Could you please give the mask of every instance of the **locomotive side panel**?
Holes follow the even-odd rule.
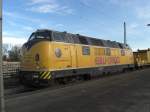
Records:
[[[51,50],[52,56],[52,68],[49,69],[53,69],[55,70],[59,69],[63,69],[70,68],[72,67],[72,61],[70,45],[68,44],[64,44],[60,42],[61,43],[57,42],[52,42],[51,44],[52,48],[52,52]]]
[[[79,45],[75,46],[77,47],[77,68],[82,68],[91,67],[95,66],[93,64],[93,51],[92,47],[83,45]]]

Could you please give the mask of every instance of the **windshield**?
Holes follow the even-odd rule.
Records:
[[[29,41],[35,39],[35,33],[32,33],[29,39]]]
[[[50,40],[51,34],[50,32],[34,32],[36,33],[32,33],[29,39],[29,41],[36,39],[46,39]]]

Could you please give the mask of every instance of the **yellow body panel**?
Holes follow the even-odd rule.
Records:
[[[75,44],[59,42],[55,42],[51,41],[52,42],[46,41],[41,41],[34,45],[28,50],[27,49],[23,49],[23,53],[21,66],[22,70],[27,71],[52,71],[66,69],[86,68],[92,67],[105,66],[115,65],[132,64],[134,63],[133,55],[132,50],[126,49],[124,49],[125,53],[125,55],[123,56],[121,56],[121,49],[117,48],[110,48],[110,53],[111,54],[106,56],[106,49],[109,49],[107,48],[98,46],[86,45]],[[89,47],[90,52],[89,55],[83,55],[83,47]],[[35,60],[35,55],[38,54],[39,54],[40,59],[37,63]],[[56,49],[59,51],[61,56],[60,57],[56,56]]]
[[[91,46],[90,53],[89,55],[82,55],[82,49],[81,45],[76,45],[76,46],[77,60],[76,58],[77,62],[77,67],[81,68],[86,67],[84,68],[89,67],[93,67],[94,63],[93,62],[93,57],[92,59],[93,55],[93,53],[92,55],[93,50]],[[86,47],[86,45],[83,45],[83,47]]]
[[[47,41],[43,42],[45,41],[41,42],[40,42],[31,47],[28,51],[26,48],[22,49],[22,58],[21,65],[21,69],[26,70],[35,71],[33,70],[38,70],[39,68],[42,69],[46,69],[51,68],[51,64],[52,64],[50,61],[51,53],[50,55],[50,50],[52,49],[50,44],[51,43]],[[40,55],[40,61],[37,63],[35,60],[35,55],[38,54]]]
[[[71,53],[70,46],[66,44],[55,44],[53,43],[51,44],[52,48],[51,52],[52,54],[51,63],[53,63],[53,66],[50,67],[53,69],[63,69],[68,67],[72,67],[71,58]],[[60,49],[62,54],[61,55],[58,59],[58,57],[56,57],[55,53],[55,49],[59,49],[58,48]]]

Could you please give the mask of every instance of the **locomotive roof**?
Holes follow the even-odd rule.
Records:
[[[48,29],[39,29],[35,32],[52,32],[57,33],[55,32],[60,33],[65,33],[71,35],[75,36],[73,37],[75,38],[79,38],[79,40],[82,44],[81,40],[82,42],[83,40],[83,44],[90,45],[95,45],[107,47],[120,48],[126,48],[130,49],[131,48],[127,45],[123,45],[125,44],[118,42],[109,40],[105,40],[91,37],[78,34],[75,34],[69,33],[65,31],[64,32],[56,31]],[[87,43],[84,43],[85,40],[83,39],[86,39]]]

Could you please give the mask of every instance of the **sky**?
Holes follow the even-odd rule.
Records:
[[[150,0],[4,0],[3,3],[3,43],[8,43],[14,45],[20,45],[26,42],[32,32],[36,31],[36,29],[49,29],[61,31],[66,31],[71,33],[80,34],[107,40],[111,40],[121,42],[123,42],[123,22],[125,21],[127,25],[127,42],[133,50],[150,48],[150,27],[146,26],[150,21]]]

